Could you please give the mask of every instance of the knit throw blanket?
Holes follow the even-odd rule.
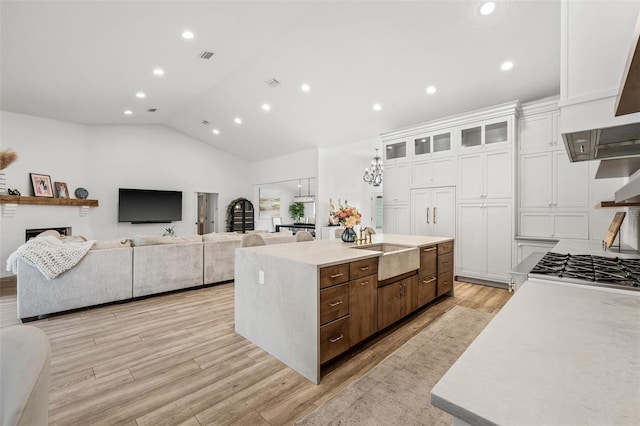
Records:
[[[35,267],[48,279],[53,279],[65,271],[76,265],[86,254],[92,247],[95,242],[92,240],[84,242],[65,242],[53,236],[44,236],[31,239],[20,247],[10,255],[7,261],[7,270],[17,274],[17,268],[18,258]]]

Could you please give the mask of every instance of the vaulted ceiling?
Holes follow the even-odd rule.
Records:
[[[162,124],[245,159],[255,161],[316,146],[330,147],[375,137],[382,132],[516,99],[525,102],[559,93],[560,67],[560,1],[496,1],[496,11],[486,16],[479,14],[480,1],[51,1],[1,1],[1,106],[3,110],[85,124]],[[508,60],[515,64],[511,71],[502,71],[499,65]],[[185,29],[195,34],[191,40],[180,37]],[[210,59],[199,58],[203,50],[215,53]],[[275,88],[266,83],[273,77],[281,83]],[[438,89],[433,95],[424,91],[431,84]],[[164,76],[153,75],[155,68],[163,68]],[[300,89],[304,82],[311,87],[307,93]],[[261,108],[266,102],[272,107],[268,112]],[[136,98],[136,92],[144,92],[146,98]],[[371,107],[379,102],[379,112]]]

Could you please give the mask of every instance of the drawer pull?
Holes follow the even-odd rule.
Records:
[[[359,284],[361,285],[362,286],[369,284],[369,281],[365,281]]]
[[[334,303],[330,303],[328,304],[332,307],[342,304],[344,302],[341,300],[339,301],[338,301]]]
[[[448,265],[450,263],[448,262],[443,262],[444,265]]]
[[[436,250],[436,247],[433,247],[429,248],[423,249],[424,252],[428,252]]]
[[[343,273],[337,273],[339,274],[330,275],[330,278],[337,278],[344,275]]]
[[[427,284],[431,283],[432,282],[436,281],[436,280],[435,276],[434,278],[432,278],[428,280],[423,280],[422,283]]]
[[[339,336],[333,339],[329,339],[330,342],[333,343],[334,343],[340,340],[344,337],[343,334],[340,334]]]
[[[360,268],[361,271],[365,271],[371,268],[368,266],[364,266],[366,267],[360,267]]]

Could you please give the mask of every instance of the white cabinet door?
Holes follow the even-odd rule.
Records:
[[[520,177],[520,204],[521,208],[532,208],[547,207],[551,206],[553,198],[552,193],[552,180],[553,176],[552,163],[552,154],[548,152],[536,152],[538,153],[520,154],[520,166],[521,170]]]
[[[458,158],[459,169],[458,200],[474,200],[481,199],[484,193],[484,158],[482,153],[462,155]]]
[[[417,188],[421,188],[439,186],[455,185],[457,173],[456,160],[454,156],[447,156],[440,158],[435,158],[430,160],[414,161],[411,166],[412,168],[412,187]]]
[[[485,187],[483,194],[484,198],[502,198],[511,199],[512,195],[512,183],[513,179],[512,166],[512,150],[502,150],[498,151],[488,152],[483,154],[485,158],[484,163]]]
[[[543,237],[563,239],[589,239],[589,212],[532,212],[520,211],[520,234],[524,236],[535,237]]]
[[[509,202],[495,202],[493,203],[472,203],[458,204],[458,218],[456,242],[458,248],[456,260],[458,275],[502,282],[509,282],[509,272],[512,266],[512,252],[513,242],[512,217],[513,205]]]
[[[534,114],[520,118],[519,123],[519,143],[521,152],[530,152],[542,150],[565,150],[559,128],[559,117],[560,115],[558,110],[538,114]]]
[[[486,278],[492,280],[505,281],[509,281],[509,272],[512,266],[512,210],[511,203],[493,203],[484,205],[485,237],[486,269],[485,274]]]
[[[457,258],[455,263],[458,276],[459,275],[474,277],[479,277],[484,275],[486,269],[485,254],[485,249],[486,245],[485,240],[484,215],[483,216],[484,208],[482,203],[475,203],[471,204],[458,204],[458,213],[457,236],[456,242],[457,250]]]
[[[589,204],[589,170],[587,162],[570,162],[568,156],[565,151],[553,151],[554,173],[554,196],[553,203],[554,207],[563,208],[587,208]]]
[[[520,212],[520,235],[531,237],[551,237],[554,232],[554,223],[553,214],[549,212]]]
[[[432,235],[442,237],[450,237],[455,238],[456,219],[455,198],[455,187],[444,187],[440,188],[432,188],[432,198],[433,210],[432,214],[433,230]]]
[[[440,187],[438,188],[429,188],[412,190],[411,197],[411,234],[416,235],[439,236],[455,237],[455,187]]]
[[[410,234],[410,230],[411,226],[410,221],[410,213],[408,203],[407,205],[385,206],[383,210],[383,232],[390,234],[402,234],[406,235]]]
[[[434,175],[434,166],[433,161],[427,160],[421,161],[414,161],[412,164],[412,187],[428,187],[433,185]]]
[[[401,203],[405,203],[409,201],[409,163],[402,163],[385,167],[384,173],[383,190],[385,202],[390,204]]]

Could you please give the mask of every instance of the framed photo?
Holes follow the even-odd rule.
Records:
[[[54,197],[53,189],[50,176],[41,174],[30,173],[34,196],[39,197]]]
[[[70,198],[70,197],[67,185],[65,182],[56,182],[54,183],[58,199],[59,198]]]

